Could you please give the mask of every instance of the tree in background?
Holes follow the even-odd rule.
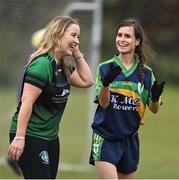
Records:
[[[177,83],[178,81],[179,73],[177,68],[179,64],[178,60],[177,60],[179,48],[178,45],[179,37],[178,33],[179,25],[179,10],[178,12],[179,6],[179,1],[175,0],[161,0],[157,1],[153,0],[141,0],[140,2],[137,0],[115,0],[107,1],[109,0],[104,0],[103,22],[104,24],[103,31],[102,56],[104,60],[109,58],[108,56],[116,51],[115,48],[115,44],[112,44],[111,39],[112,38],[118,22],[123,19],[130,17],[134,17],[140,20],[140,21],[148,35],[152,45],[154,49],[158,52],[156,61],[153,59],[147,63],[153,66],[154,71],[158,71],[154,69],[159,69],[162,71],[157,72],[157,76],[162,79],[166,79],[166,80],[170,78],[170,82]]]

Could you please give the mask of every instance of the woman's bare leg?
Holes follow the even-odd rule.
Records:
[[[95,166],[98,178],[101,179],[118,179],[117,169],[116,169],[115,165],[114,165],[111,163],[103,161],[95,161]]]
[[[118,179],[134,179],[135,172],[129,174],[125,174],[117,172],[119,173],[117,173],[118,175]]]

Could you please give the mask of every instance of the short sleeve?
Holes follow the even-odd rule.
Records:
[[[98,66],[96,76],[95,91],[94,95],[95,93],[94,99],[94,103],[99,103],[98,98],[98,96],[102,86],[101,74],[100,70],[100,66]]]
[[[25,74],[24,82],[31,84],[41,89],[43,89],[46,85],[47,83],[51,82],[53,74],[52,67],[50,61],[45,57],[39,57],[31,62],[26,69]]]
[[[153,73],[151,69],[151,85],[150,90],[151,88],[152,90],[153,83],[154,85],[155,77]],[[150,104],[152,100],[151,99],[152,93],[151,95],[151,89],[150,91],[148,99],[148,104],[147,102],[148,106]]]

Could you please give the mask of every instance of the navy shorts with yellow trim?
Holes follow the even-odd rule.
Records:
[[[93,132],[92,139],[92,145],[90,158],[89,163],[93,165],[94,165],[94,161],[105,161],[111,163],[115,165],[117,169],[117,171],[126,174],[128,174],[136,171],[138,166],[139,160],[139,143],[138,134],[134,135],[127,139],[116,141],[110,141],[105,139],[99,135]]]

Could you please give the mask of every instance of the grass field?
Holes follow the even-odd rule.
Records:
[[[152,114],[147,110],[145,118],[145,125],[141,127],[139,131],[141,141],[141,154],[138,172],[137,171],[136,178],[151,179],[160,179],[158,178],[167,179],[179,179],[179,113],[179,104],[178,89],[175,87],[171,87],[167,86],[164,92],[163,98],[164,104],[161,108],[159,114]],[[61,158],[60,162],[74,165],[76,164],[78,168],[74,168],[74,170],[67,171],[62,167],[65,170],[60,171],[57,178],[64,179],[92,179],[96,178],[94,168],[88,165],[89,149],[89,144],[90,144],[88,135],[90,131],[88,120],[88,97],[87,90],[82,90],[72,89],[72,93],[68,103],[67,108],[63,117],[60,130],[61,150]],[[0,158],[5,156],[7,152],[8,142],[8,130],[13,112],[15,111],[16,101],[15,97],[16,95],[15,90],[5,89],[7,90],[0,90],[0,101],[1,99],[0,108]],[[6,179],[19,178],[7,165],[0,165],[0,178]],[[78,171],[81,169],[82,172]]]

